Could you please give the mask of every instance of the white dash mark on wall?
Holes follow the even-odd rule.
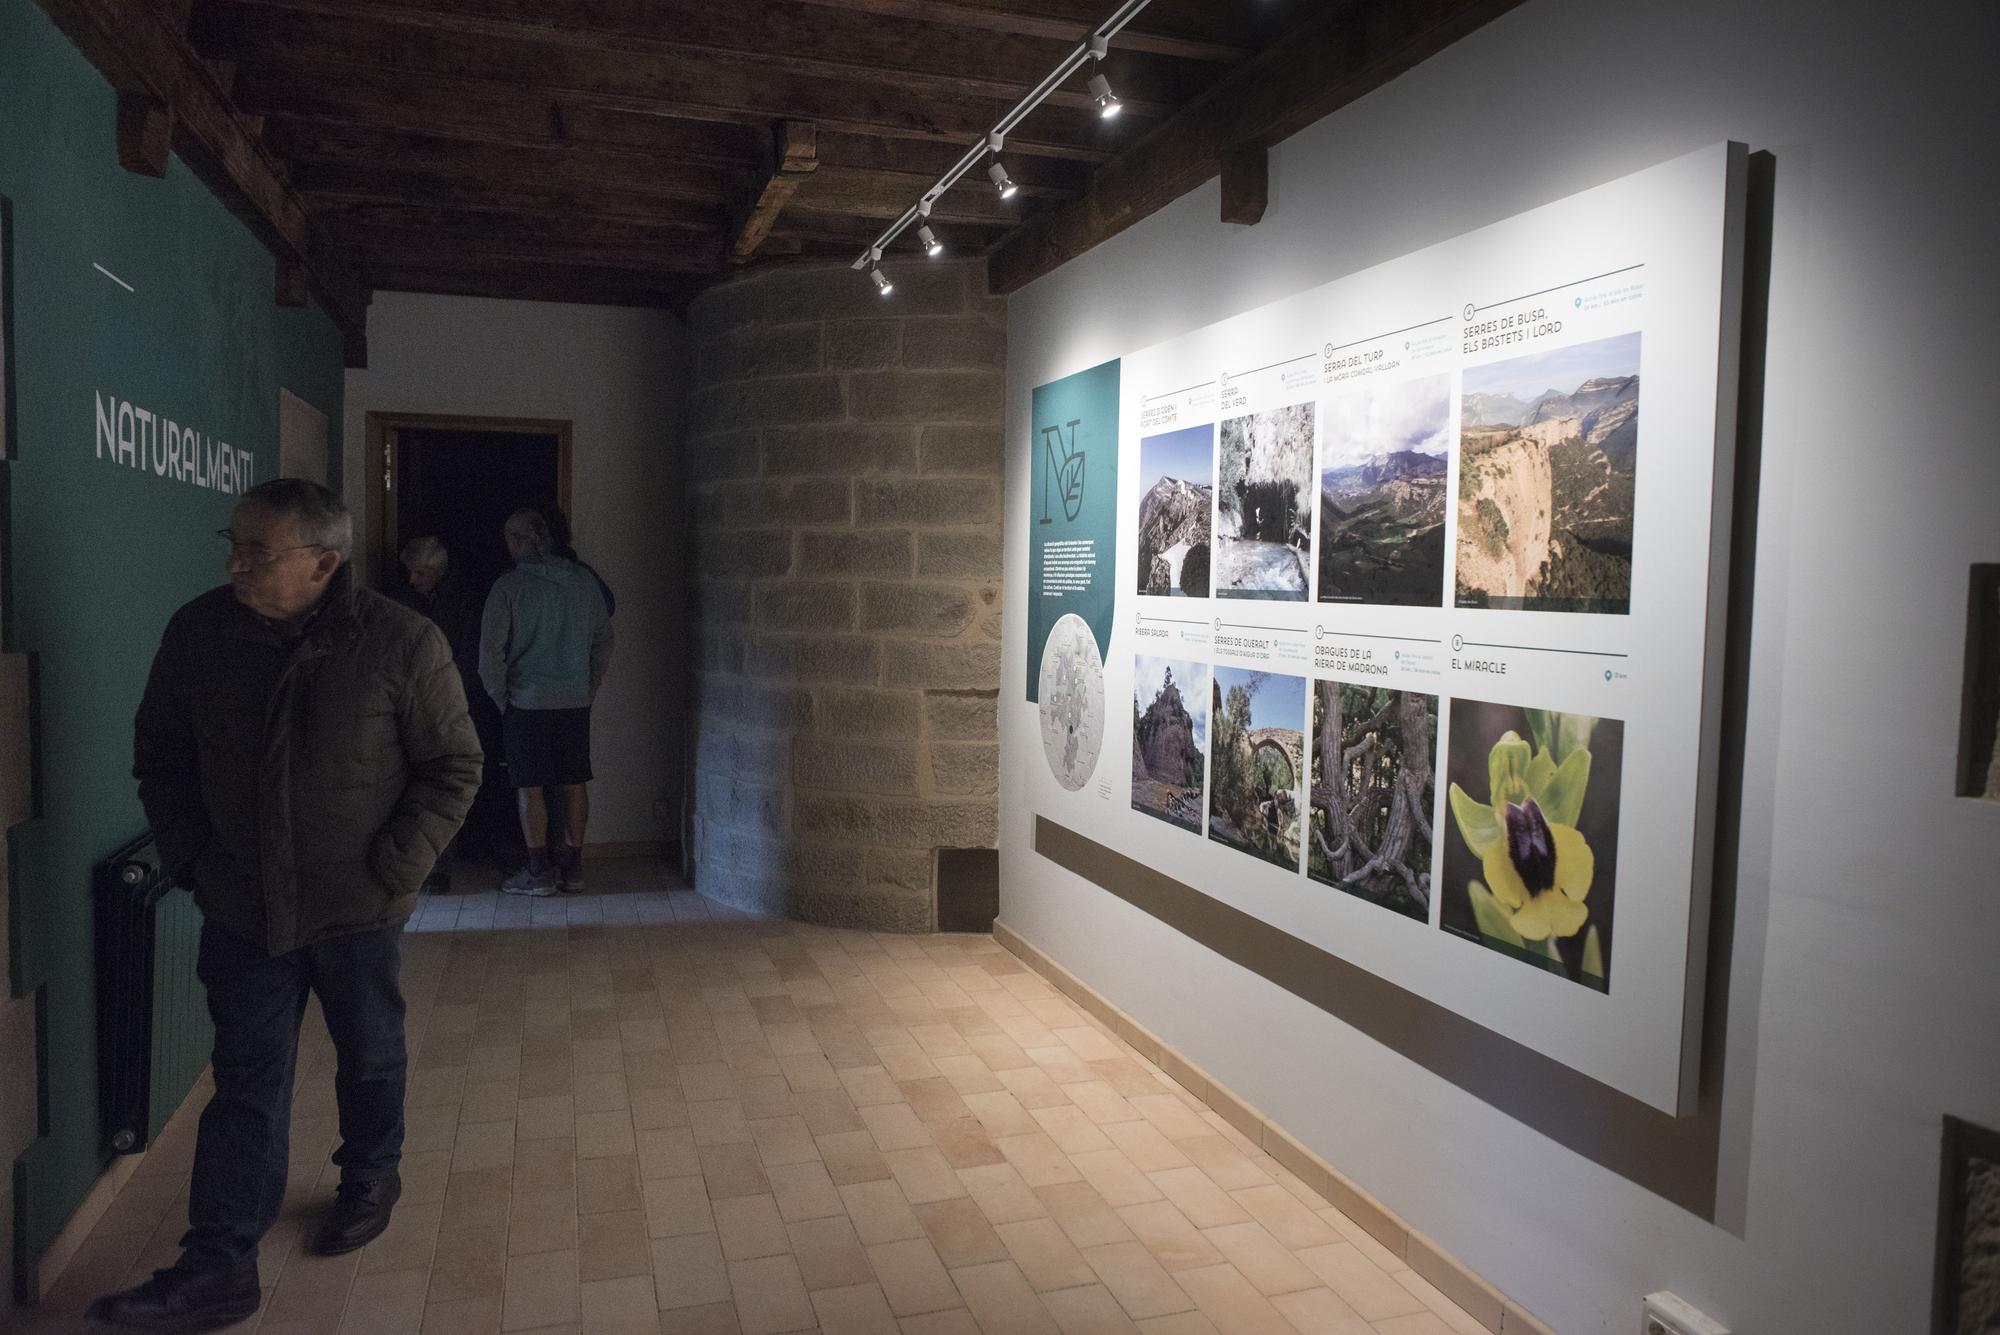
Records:
[[[129,293],[135,293],[133,286],[101,265],[94,262],[92,267],[118,285],[123,288]]]

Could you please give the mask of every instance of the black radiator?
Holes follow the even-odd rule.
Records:
[[[101,1148],[109,1155],[144,1151],[178,1107],[207,1063],[213,1035],[195,965],[201,919],[189,895],[175,892],[150,835],[142,836],[97,866],[95,893],[97,1008]]]

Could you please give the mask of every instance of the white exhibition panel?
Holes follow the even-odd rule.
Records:
[[[1070,792],[1044,767],[1009,776],[1030,809],[1654,1107],[1684,1113],[1693,1105],[1706,925],[1734,419],[1744,150],[1717,145],[1123,357],[1120,389],[1117,605],[1105,668],[1105,731],[1096,776]],[[1297,404],[1322,404],[1361,389],[1446,373],[1452,386],[1443,581],[1436,607],[1269,598],[1141,596],[1135,578],[1143,437]],[[1135,654],[1344,682],[1438,696],[1429,921],[1418,921],[1134,810],[1128,768]],[[1639,334],[1638,431],[1631,517],[1629,613],[1454,607],[1462,375],[1500,362],[1619,338]],[[1591,784],[1616,782],[1616,909],[1603,992],[1440,929],[1446,843],[1461,838],[1447,801],[1454,699],[1620,720],[1623,763]],[[1314,462],[1314,501],[1326,446]]]

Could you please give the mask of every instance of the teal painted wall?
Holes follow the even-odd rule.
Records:
[[[332,442],[341,440],[342,339],[318,308],[284,309],[274,305],[274,259],[176,158],[164,180],[128,174],[116,166],[113,91],[30,0],[0,0],[0,192],[10,213],[14,311],[11,380],[17,430],[5,483],[10,600],[4,619],[9,648],[33,655],[39,772],[36,817],[9,836],[16,987],[45,989],[46,1045],[44,1134],[21,1159],[19,1212],[28,1257],[40,1255],[98,1177],[90,877],[92,865],[145,827],[130,775],[131,721],[158,636],[174,607],[220,580],[221,544],[211,534],[227,522],[232,496],[171,474],[98,457],[97,395],[124,400],[253,455],[255,482],[277,475],[279,387],[288,388],[329,416]]]

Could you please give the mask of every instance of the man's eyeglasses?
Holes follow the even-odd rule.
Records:
[[[262,567],[272,564],[283,554],[299,550],[324,550],[325,545],[316,543],[301,544],[273,550],[257,543],[244,543],[229,529],[225,528],[215,531],[228,545],[231,558],[240,560],[253,567]]]

